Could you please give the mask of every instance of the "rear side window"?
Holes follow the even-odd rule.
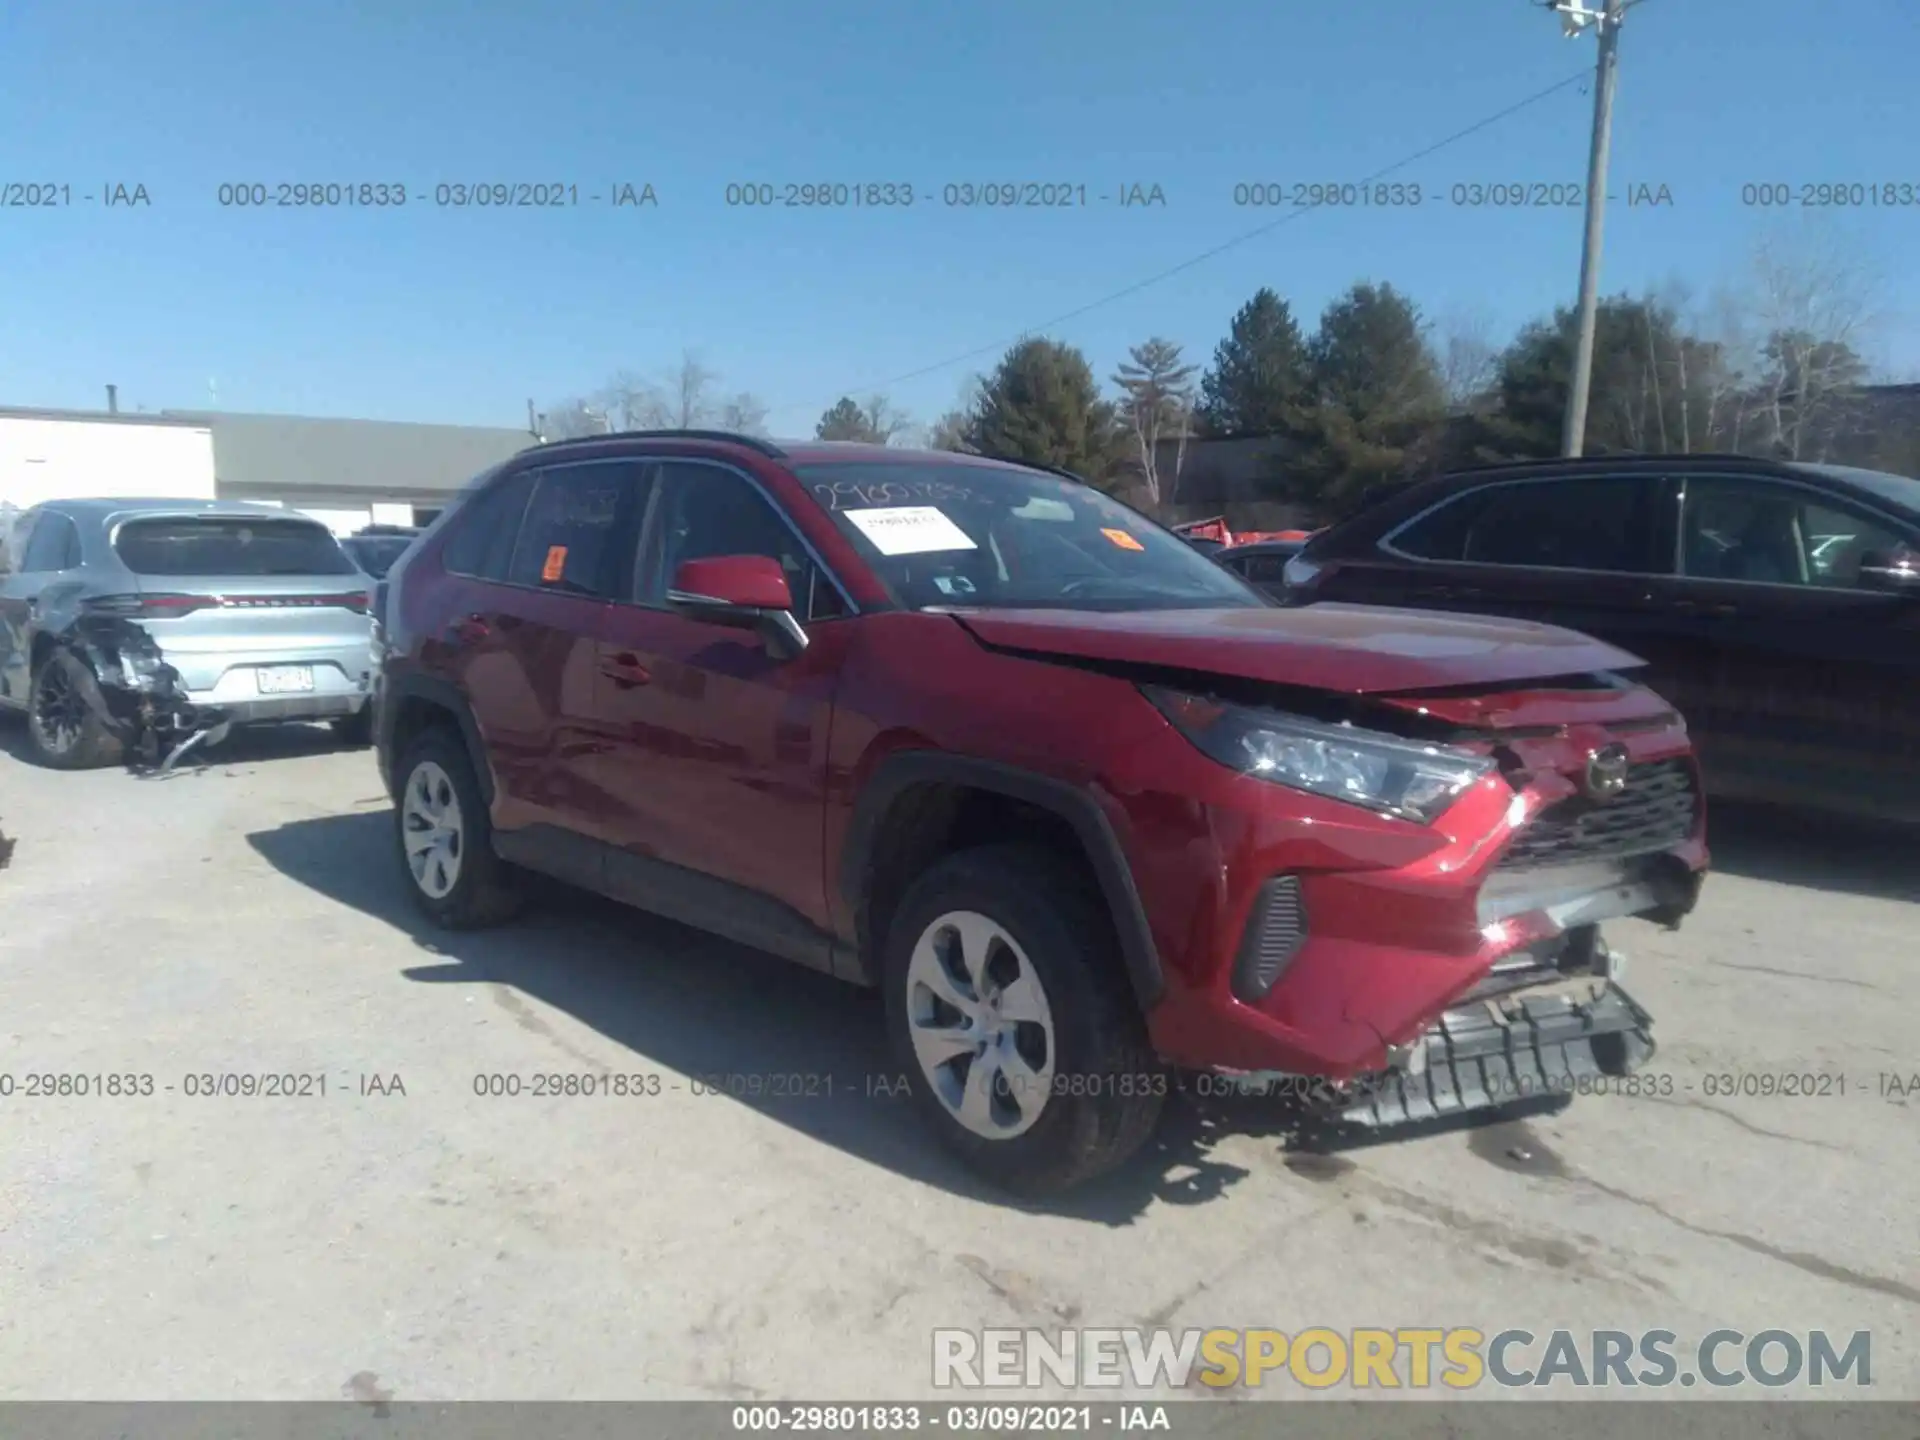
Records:
[[[44,511],[37,522],[25,549],[20,568],[25,572],[60,571],[78,566],[80,562],[79,536],[74,522],[66,516]]]
[[[465,503],[449,521],[450,530],[442,554],[442,565],[452,573],[504,583],[536,472],[522,471],[488,487]]]
[[[122,523],[115,540],[115,549],[128,568],[138,575],[193,577],[296,575],[356,575],[358,571],[329,530],[316,523],[282,519],[206,515],[135,520]]]
[[[526,510],[507,575],[508,583],[609,599],[620,586],[615,572],[622,570],[619,537],[640,468],[628,462],[601,462],[572,465],[541,472]]]
[[[1658,480],[1629,476],[1503,484],[1468,493],[1410,526],[1392,541],[1394,547],[1417,558],[1493,565],[1622,573],[1659,573],[1666,568],[1655,564],[1653,536]]]

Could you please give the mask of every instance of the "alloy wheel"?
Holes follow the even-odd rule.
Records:
[[[51,659],[40,673],[35,691],[30,719],[38,742],[47,753],[63,757],[79,743],[88,714],[87,702],[65,666]]]

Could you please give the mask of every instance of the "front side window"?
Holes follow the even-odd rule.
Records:
[[[121,559],[134,574],[191,578],[289,575],[350,576],[360,573],[330,531],[316,522],[268,517],[220,515],[191,515],[129,520],[120,525],[113,544]]]
[[[1265,606],[1271,602],[1235,575],[1144,516],[1081,483],[1013,466],[883,462],[799,465],[794,471],[900,604],[910,608],[1044,608],[1122,611]]]
[[[849,608],[789,524],[750,482],[719,466],[689,462],[669,462],[663,466],[659,543],[660,561],[658,588],[668,588],[679,566],[690,560],[754,554],[777,559],[786,575],[798,619],[810,622],[846,616]]]
[[[1654,543],[1656,500],[1659,482],[1651,477],[1599,477],[1500,483],[1465,493],[1409,525],[1391,540],[1392,547],[1416,558],[1477,564],[1619,573],[1660,573]]]
[[[1859,587],[1861,565],[1901,549],[1904,540],[1880,522],[1837,507],[1817,494],[1789,485],[1741,477],[1706,477],[1687,480],[1682,504],[1681,559],[1683,573],[1690,577],[1784,585],[1850,589]]]

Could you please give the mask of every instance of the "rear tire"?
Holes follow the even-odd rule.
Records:
[[[1008,843],[948,855],[923,874],[904,897],[883,944],[882,971],[889,1037],[917,1103],[942,1142],[982,1176],[1011,1193],[1032,1197],[1058,1195],[1122,1165],[1151,1138],[1171,1085],[1169,1073],[1153,1053],[1119,958],[1119,948],[1107,910],[1081,873],[1049,849]]]
[[[52,769],[75,770],[98,768],[115,763],[124,753],[123,744],[108,728],[106,705],[94,673],[80,657],[68,649],[54,648],[34,671],[30,686],[26,722],[29,751],[36,763]]]
[[[416,903],[436,925],[453,930],[479,929],[505,922],[520,911],[524,902],[511,870],[493,850],[490,817],[463,742],[448,730],[435,727],[424,732],[409,745],[397,769],[400,784],[394,813],[396,852],[405,882]]]

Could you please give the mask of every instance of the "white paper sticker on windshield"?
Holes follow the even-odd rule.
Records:
[[[884,556],[978,549],[975,542],[938,508],[929,505],[848,510],[843,512]]]

